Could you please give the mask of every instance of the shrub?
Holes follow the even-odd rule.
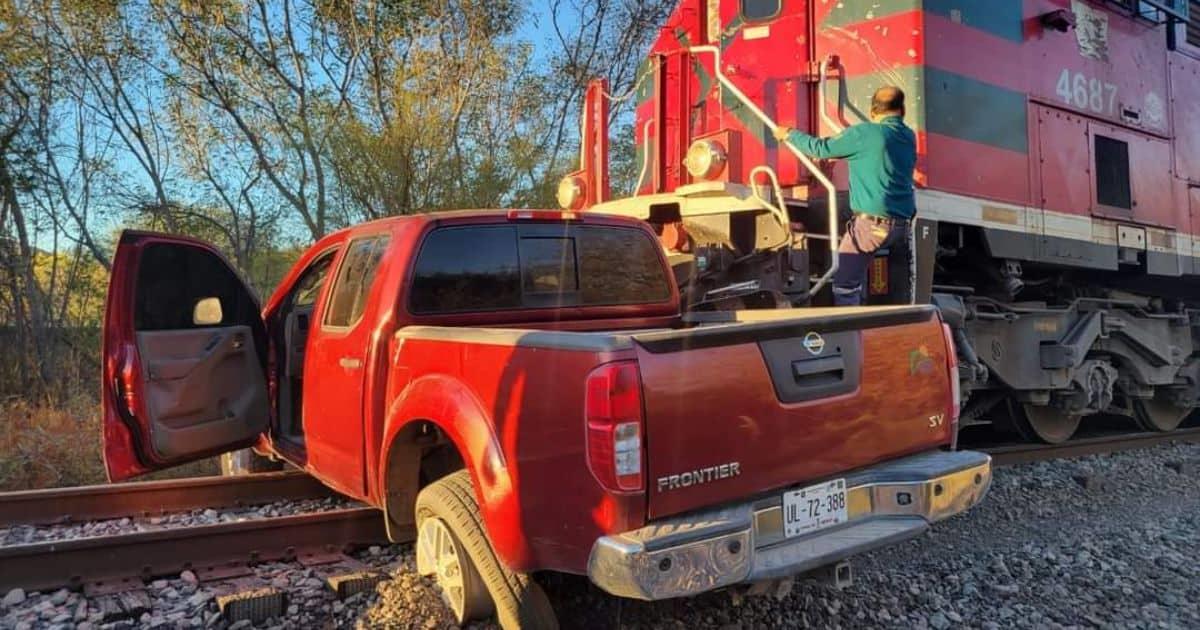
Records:
[[[107,483],[102,454],[102,437],[99,405],[94,396],[78,394],[55,406],[42,405],[19,399],[9,399],[0,404],[0,491],[7,491]],[[218,473],[215,460],[210,459],[146,476],[145,479],[211,475]]]

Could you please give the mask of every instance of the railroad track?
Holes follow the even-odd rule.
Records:
[[[0,547],[0,593],[16,587],[38,591],[63,587],[99,591],[111,590],[115,585],[170,575],[189,570],[199,574],[225,567],[280,560],[292,560],[302,555],[336,553],[353,546],[378,543],[386,540],[381,512],[375,509],[362,507],[305,514],[196,526]]]
[[[1007,444],[973,447],[988,453],[992,456],[994,464],[1000,466],[1115,452],[1143,448],[1174,441],[1191,442],[1200,442],[1200,427],[1180,429],[1169,433],[1117,433],[1076,438],[1062,444]]]
[[[45,525],[129,517],[145,517],[195,509],[239,507],[283,500],[318,499],[336,495],[307,473],[293,471],[224,477],[217,476],[158,481],[125,483],[0,493],[0,527],[28,524]]]
[[[0,594],[16,587],[39,591],[64,587],[82,590],[90,596],[104,596],[143,588],[144,581],[192,570],[202,582],[250,573],[245,567],[262,562],[340,558],[350,548],[386,542],[382,514],[372,507],[353,507],[318,512],[199,525],[173,526],[121,534],[0,546]],[[0,528],[26,525],[51,526],[109,519],[149,517],[198,509],[247,507],[283,500],[320,499],[336,495],[307,474],[295,472],[116,484],[0,494]],[[967,446],[991,453],[995,465],[1007,465],[1144,448],[1171,441],[1200,442],[1200,426],[1167,433],[1118,433],[1087,436],[1059,445],[1007,444]],[[410,538],[416,533],[409,530],[400,534]]]
[[[124,585],[140,586],[142,580],[192,570],[198,574],[224,567],[323,554],[327,556],[357,546],[386,541],[381,513],[373,508],[353,507],[312,513],[189,526],[173,526],[121,534],[0,546],[0,593],[18,587],[33,591],[65,587],[100,592],[119,590]],[[283,500],[319,499],[337,495],[306,474],[295,471],[230,477],[216,477],[117,484],[8,493],[0,494],[0,528],[25,525],[60,525],[95,520],[147,517],[198,509],[247,507]]]

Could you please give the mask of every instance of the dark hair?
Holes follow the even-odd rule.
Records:
[[[871,107],[871,113],[880,115],[887,114],[897,114],[903,116],[905,113],[905,94],[899,87],[893,86],[885,86],[876,90],[872,98]]]

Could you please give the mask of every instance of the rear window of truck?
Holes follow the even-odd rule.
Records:
[[[575,306],[603,306],[656,303],[670,299],[670,285],[657,248],[657,242],[640,230],[620,227],[568,225],[442,227],[434,230],[424,239],[417,257],[409,297],[409,310],[415,314],[435,314]]]

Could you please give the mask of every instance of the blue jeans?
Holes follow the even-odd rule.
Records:
[[[881,218],[856,213],[847,225],[847,229],[839,245],[839,266],[833,277],[833,296],[835,306],[856,306],[865,304],[865,291],[870,265],[878,250],[886,248],[893,254],[903,254],[902,262],[907,264],[911,255],[909,244],[910,221],[903,219]],[[910,277],[909,286],[913,283]]]

